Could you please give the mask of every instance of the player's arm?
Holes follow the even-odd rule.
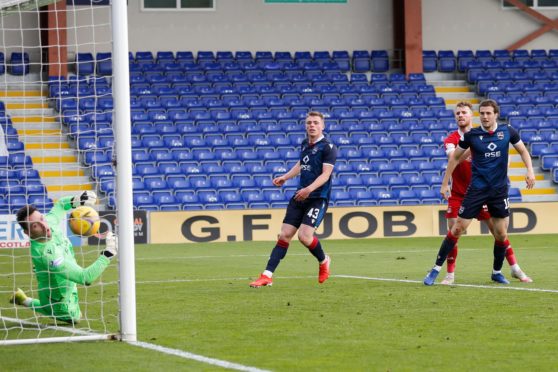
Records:
[[[535,177],[530,154],[523,142],[521,140],[516,143],[512,144],[519,154],[527,169],[527,173],[525,178],[526,184],[527,189],[533,189],[535,182]]]
[[[331,164],[324,164],[322,168],[322,173],[308,186],[297,191],[294,197],[295,200],[300,201],[305,200],[312,192],[320,187],[326,183],[330,178],[333,171],[334,166]]]
[[[63,276],[69,280],[78,284],[89,285],[95,281],[109,265],[112,257],[116,256],[118,250],[116,238],[113,234],[108,235],[106,240],[107,244],[106,248],[97,259],[92,264],[85,268],[83,268],[76,263],[74,259],[70,259],[60,254],[53,256],[47,256],[49,271],[58,275]]]
[[[295,177],[299,175],[300,173],[300,161],[296,161],[298,162],[286,173],[281,176],[274,178],[272,182],[276,186],[282,186],[287,180]]]
[[[465,153],[467,151],[459,146],[458,145],[448,158],[448,164],[444,176],[440,190],[443,198],[447,200],[451,194],[451,191],[449,185],[449,181],[453,172],[459,163],[461,158]]]

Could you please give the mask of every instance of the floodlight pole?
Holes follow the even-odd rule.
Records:
[[[117,216],[119,247],[119,282],[121,339],[124,341],[133,342],[137,341],[136,319],[134,228],[131,153],[131,128],[129,76],[127,0],[112,0],[112,23],[113,45],[112,57],[113,63],[113,80],[112,84],[114,101],[114,112],[113,129],[115,136],[115,147],[117,164],[116,187]]]

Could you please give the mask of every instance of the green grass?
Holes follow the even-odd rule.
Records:
[[[492,262],[492,240],[486,237],[464,237],[461,241],[456,273],[457,283],[475,285],[470,287],[444,286],[425,287],[421,283],[334,277],[340,275],[420,281],[432,265],[441,239],[431,238],[323,241],[324,248],[332,257],[332,278],[322,285],[317,284],[317,262],[299,243],[293,243],[276,273],[273,287],[251,289],[248,285],[264,268],[273,243],[229,243],[185,245],[148,245],[136,247],[137,306],[138,338],[142,341],[253,367],[278,371],[339,370],[374,371],[491,371],[554,371],[558,365],[558,292],[504,290],[502,286],[491,283],[489,278]],[[220,370],[216,367],[117,342],[0,346],[1,370],[91,370],[93,365],[95,370]],[[510,237],[520,264],[535,281],[529,285],[514,280],[509,287],[558,290],[556,235],[518,235]],[[116,292],[115,285],[90,287],[86,295],[89,302],[101,295],[113,300]],[[109,284],[116,278],[116,270],[113,266],[102,279]],[[93,304],[88,309],[94,319],[100,312],[100,306]],[[30,280],[22,274],[17,276],[17,282],[29,286]],[[116,304],[112,301],[102,310],[115,314]],[[12,278],[1,277],[2,288],[11,286]],[[109,332],[117,327],[115,317],[109,317]],[[19,317],[32,317],[29,310],[18,310]],[[11,330],[3,338],[19,337]],[[25,260],[17,259],[17,265],[24,267]],[[98,330],[97,321],[89,325]],[[79,295],[83,298],[86,291],[82,288]],[[511,280],[506,263],[505,274]],[[84,261],[89,261],[94,257],[87,255]]]

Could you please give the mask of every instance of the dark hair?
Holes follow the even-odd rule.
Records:
[[[499,114],[500,112],[497,102],[491,99],[485,99],[487,100],[483,100],[479,105],[479,110],[480,112],[480,107],[493,107],[493,110],[495,114]]]
[[[461,107],[468,107],[472,112],[473,110],[473,105],[469,102],[465,101],[461,101],[456,104],[456,108]]]
[[[36,211],[39,209],[33,205],[26,205],[24,206],[18,210],[16,215],[17,221],[22,228],[23,230],[28,231],[28,224],[26,221],[27,218]]]

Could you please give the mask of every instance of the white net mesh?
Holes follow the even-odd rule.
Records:
[[[27,237],[17,223],[15,213],[25,204],[35,204],[44,215],[58,202],[86,190],[96,191],[100,201],[95,207],[108,220],[112,220],[108,199],[113,196],[114,189],[99,191],[100,183],[113,185],[114,173],[110,162],[113,144],[111,74],[110,52],[112,48],[110,6],[90,5],[73,6],[58,2],[40,0],[28,1],[8,0],[0,2],[0,37],[2,41],[0,68],[0,323],[0,343],[49,340],[50,338],[107,335],[118,331],[117,269],[115,261],[89,286],[77,285],[81,315],[79,323],[73,324],[31,309],[27,300],[25,304],[12,304],[8,301],[18,287],[30,298],[35,298],[44,309],[46,296],[39,296],[37,274],[48,273],[33,265],[41,251],[30,251]],[[71,234],[64,219],[59,227],[72,243],[77,264],[85,269],[97,260],[105,242],[95,239],[88,240]],[[60,295],[66,291],[62,280],[49,289],[51,303],[63,305],[70,299]],[[55,267],[69,261],[67,255],[64,262],[44,260]],[[107,224],[101,231],[112,228]],[[99,64],[97,56],[105,59]]]

